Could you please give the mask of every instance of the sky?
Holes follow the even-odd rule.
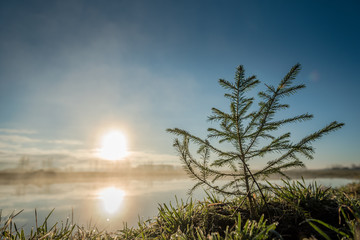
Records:
[[[346,126],[314,143],[316,151],[314,160],[303,160],[308,168],[330,167],[339,164],[343,165],[360,164],[360,113],[358,92],[360,88],[358,69],[360,65],[360,3],[356,1],[219,1],[212,0],[186,1],[152,0],[120,1],[69,1],[16,1],[0,1],[0,157],[1,169],[16,165],[22,156],[27,156],[33,161],[52,159],[60,167],[79,168],[88,166],[95,155],[104,134],[112,129],[118,129],[126,136],[129,161],[140,163],[180,163],[172,145],[174,137],[166,132],[166,128],[180,127],[202,137],[206,137],[206,129],[212,125],[206,121],[213,107],[227,110],[227,100],[223,98],[224,91],[218,84],[218,78],[233,80],[236,66],[244,65],[247,76],[255,74],[262,83],[260,90],[265,84],[276,85],[294,64],[301,63],[302,70],[295,81],[306,84],[307,88],[285,100],[290,104],[289,115],[308,113],[314,114],[314,119],[308,122],[290,126],[295,138],[307,135],[333,121],[344,122]]]

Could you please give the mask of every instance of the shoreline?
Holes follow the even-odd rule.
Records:
[[[131,169],[126,169],[115,171],[91,172],[93,171],[81,172],[68,172],[49,170],[40,170],[24,172],[6,171],[0,171],[0,185],[9,184],[35,184],[81,182],[111,181],[124,179],[145,180],[150,178],[154,180],[188,179],[188,175],[181,168],[165,169],[140,169],[135,168]],[[304,179],[325,178],[339,178],[360,180],[360,169],[318,169],[314,170],[304,169],[292,170],[284,172],[292,179],[300,179],[303,177]],[[267,179],[281,179],[281,175],[273,175]]]

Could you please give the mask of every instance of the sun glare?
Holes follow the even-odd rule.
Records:
[[[107,160],[119,160],[124,158],[127,154],[126,138],[125,137],[120,131],[112,131],[103,136],[101,143],[101,147],[99,150],[99,157],[100,157]]]
[[[122,204],[125,193],[123,190],[113,187],[109,187],[104,189],[99,193],[99,197],[102,201],[104,210],[108,213],[111,214],[113,214],[118,211],[118,210]]]

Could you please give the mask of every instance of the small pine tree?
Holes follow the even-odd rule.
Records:
[[[201,185],[220,193],[232,195],[245,195],[252,216],[254,212],[254,204],[253,193],[257,190],[261,192],[261,188],[257,182],[260,178],[264,179],[273,174],[280,174],[287,177],[283,171],[293,167],[301,167],[305,165],[300,159],[300,155],[312,160],[314,151],[312,143],[326,134],[342,127],[343,123],[334,122],[294,143],[290,140],[291,132],[279,133],[279,129],[286,124],[300,122],[312,119],[313,115],[307,113],[280,120],[275,120],[275,114],[281,110],[289,108],[289,105],[281,102],[283,98],[291,95],[304,88],[304,84],[294,85],[293,81],[301,68],[300,64],[296,64],[280,82],[278,86],[265,85],[267,90],[258,92],[259,101],[257,110],[252,110],[255,98],[247,96],[251,89],[257,86],[260,82],[255,76],[245,77],[244,66],[237,67],[234,83],[222,79],[218,82],[227,92],[224,96],[230,100],[230,112],[225,112],[212,107],[212,115],[208,117],[208,121],[220,123],[218,128],[208,128],[208,137],[203,139],[179,128],[167,129],[167,131],[182,138],[182,142],[176,137],[174,144],[185,169],[191,177],[195,179],[196,183],[190,191],[190,193]],[[263,168],[255,172],[249,166],[249,161],[260,158],[267,161]],[[229,143],[231,150],[228,146],[224,150],[209,142],[214,139],[218,139],[219,145]],[[197,155],[193,155],[190,150],[190,141],[198,146]],[[227,179],[226,184],[219,184],[219,179]]]

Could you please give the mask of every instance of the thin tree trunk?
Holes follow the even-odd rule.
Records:
[[[254,207],[251,194],[249,182],[249,177],[250,177],[247,171],[247,169],[245,165],[247,163],[243,162],[242,163],[244,164],[243,168],[245,179],[245,185],[247,194],[246,196],[248,204],[250,215],[251,218],[255,217],[254,216]]]

